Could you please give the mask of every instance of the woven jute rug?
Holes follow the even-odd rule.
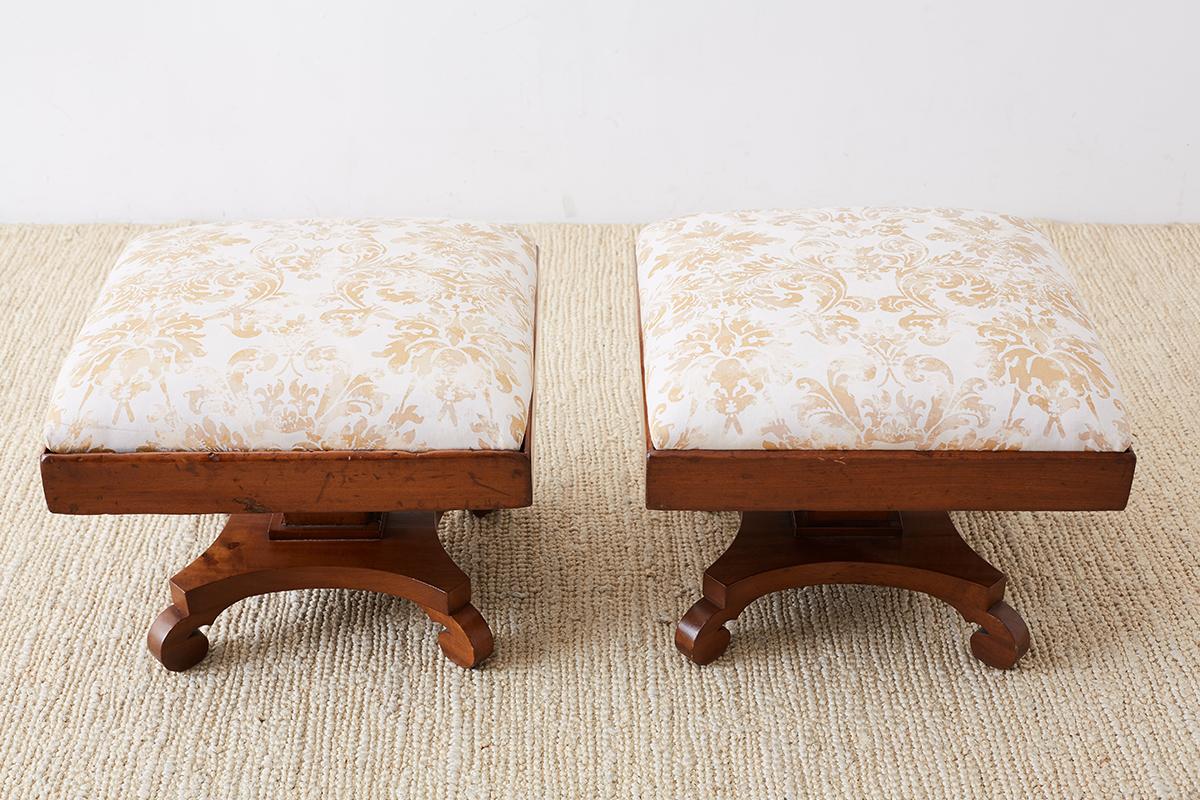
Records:
[[[941,602],[895,590],[839,586],[786,592],[760,600],[740,617],[727,655],[704,669],[688,663],[672,646],[673,623],[697,597],[701,573],[733,537],[733,515],[645,511],[631,226],[528,226],[542,249],[535,506],[478,520],[460,512],[447,515],[440,530],[450,552],[474,579],[476,602],[496,632],[496,656],[477,672],[456,668],[435,647],[436,626],[405,601],[360,592],[308,591],[251,599],[223,614],[212,628],[210,658],[186,674],[168,674],[144,649],[145,628],[167,602],[166,579],[202,551],[222,524],[219,517],[54,517],[44,510],[37,469],[42,415],[56,371],[108,268],[138,226],[0,226],[0,796],[8,797],[692,797],[1200,797],[1200,226],[1045,225],[1079,280],[1129,400],[1137,434],[1138,470],[1128,511],[1102,514],[966,513],[955,516],[970,543],[1011,577],[1009,600],[1031,624],[1033,648],[1013,673],[984,668],[966,649],[970,628]]]

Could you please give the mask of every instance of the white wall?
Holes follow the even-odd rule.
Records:
[[[95,0],[73,4],[29,0],[5,5],[0,16],[0,221],[158,220],[305,215],[440,214],[512,220],[639,221],[700,209],[839,204],[937,204],[970,206],[1071,220],[1124,221],[1200,220],[1200,2],[983,2],[979,0],[855,3],[518,0],[402,3],[362,0],[282,3]]]

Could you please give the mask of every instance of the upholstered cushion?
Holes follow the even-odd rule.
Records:
[[[1130,444],[1130,428],[1117,383],[1068,270],[1048,240],[1028,222],[1013,217],[978,212],[917,209],[828,209],[701,214],[650,225],[641,232],[637,247],[648,419],[652,444],[659,449],[932,449],[1125,450]]]
[[[52,452],[168,450],[172,451],[519,449],[524,437],[531,395],[535,272],[535,248],[513,227],[434,220],[359,220],[351,221],[284,221],[202,225],[152,233],[136,239],[122,254],[66,360],[53,394],[46,432],[46,445]]]

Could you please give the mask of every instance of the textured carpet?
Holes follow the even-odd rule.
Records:
[[[0,393],[0,797],[443,797],[738,796],[765,798],[834,796],[951,797],[1049,796],[1192,797],[1200,795],[1200,564],[1200,367],[1200,226],[1049,226],[1082,285],[1133,409],[1140,461],[1128,511],[1102,514],[973,513],[956,515],[969,541],[1011,576],[1009,600],[1031,624],[1033,649],[1011,674],[984,668],[967,653],[968,626],[941,602],[895,590],[840,586],[787,592],[757,602],[743,614],[726,657],[701,670],[672,648],[673,623],[697,596],[700,574],[734,535],[735,516],[644,511],[631,226],[530,226],[542,249],[535,507],[480,520],[449,513],[441,529],[448,548],[475,580],[476,601],[496,634],[497,654],[481,671],[462,671],[440,656],[434,624],[407,602],[360,592],[308,591],[251,599],[227,611],[212,628],[210,658],[188,673],[168,674],[144,650],[145,628],[167,602],[166,578],[202,551],[221,525],[219,517],[56,517],[45,512],[36,467],[42,414],[53,376],[111,261],[138,226],[0,227]]]

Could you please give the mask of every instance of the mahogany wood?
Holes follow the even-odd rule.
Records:
[[[374,451],[195,453],[174,452],[130,453],[43,454],[41,461],[43,487],[49,509],[55,513],[82,514],[158,513],[163,514],[298,512],[360,512],[364,509],[425,510],[525,507],[532,503],[531,437],[529,433],[522,451],[434,451],[421,453]]]
[[[322,540],[332,539],[341,540],[381,539],[384,533],[385,515],[381,513],[346,512],[326,514],[307,513],[297,514],[272,514],[268,532],[269,538],[278,541]]]
[[[1011,668],[1029,647],[1029,633],[1022,619],[1003,600],[1006,578],[965,544],[946,512],[905,512],[882,517],[868,513],[831,517],[803,512],[745,512],[736,538],[725,553],[705,572],[702,598],[688,611],[676,627],[676,646],[693,661],[703,665],[722,655],[731,638],[724,624],[737,616],[753,600],[776,591],[813,585],[851,583],[898,587],[929,594],[950,604],[967,620],[982,626],[971,637],[971,650],[978,659],[996,668]]]
[[[379,539],[365,539],[356,533],[377,523],[341,524],[346,537],[286,542],[272,537],[272,527],[284,524],[279,515],[233,514],[219,536],[200,557],[170,580],[172,602],[152,624],[147,639],[150,652],[170,670],[181,671],[197,664],[208,652],[208,639],[197,629],[208,624],[233,603],[254,595],[304,588],[344,588],[376,591],[407,599],[419,605],[431,619],[445,627],[438,640],[445,655],[463,667],[475,667],[493,651],[492,633],[471,602],[470,580],[445,551],[437,535],[438,512],[397,512],[382,515],[383,533]],[[338,527],[336,517],[331,517],[325,529]],[[310,519],[310,525],[321,526],[320,521]]]
[[[647,507],[652,509],[776,511],[803,508],[813,510],[843,510],[863,505],[867,498],[873,508],[884,510],[1123,510],[1129,497],[1136,459],[1132,450],[1117,452],[958,451],[772,451],[650,450],[647,457]]]
[[[285,513],[280,515],[280,521],[284,526],[307,527],[320,526],[329,527],[363,526],[378,522],[382,514],[369,512],[343,512],[339,513]]]

